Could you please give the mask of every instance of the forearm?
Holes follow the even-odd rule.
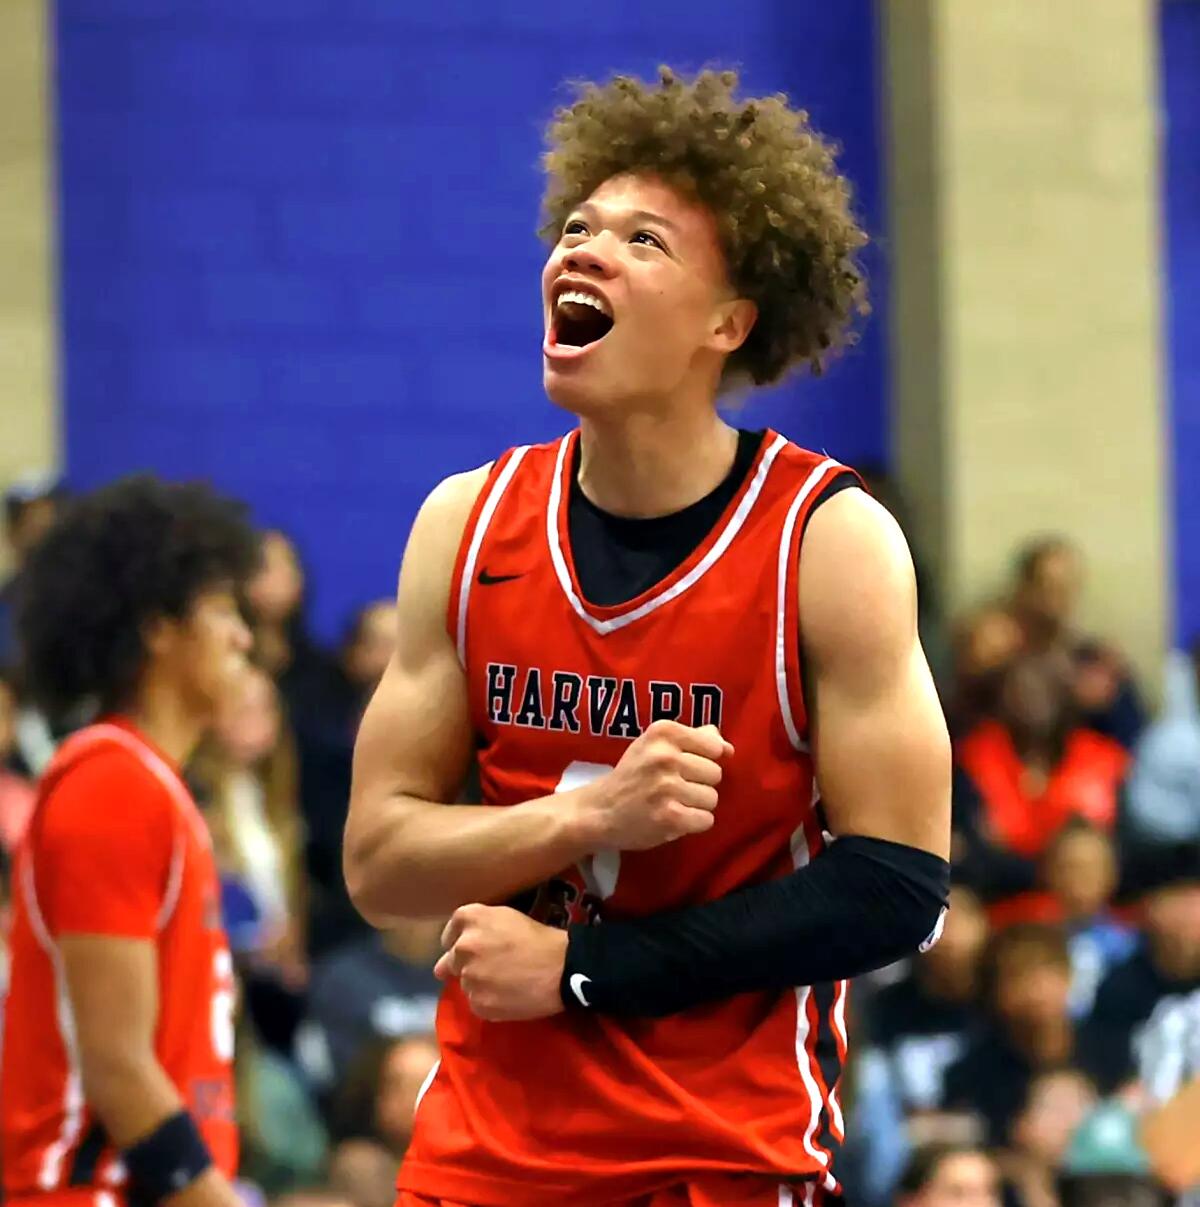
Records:
[[[156,1132],[164,1123],[185,1108],[173,1082],[153,1057],[125,1058],[118,1055],[84,1061],[85,1095],[118,1150],[128,1150]],[[164,1200],[180,1207],[240,1207],[241,1201],[226,1177],[211,1165],[182,1190]]]
[[[183,1108],[183,1102],[172,1081],[151,1053],[127,1056],[120,1053],[102,1053],[83,1057],[83,1075],[85,1095],[113,1143],[119,1149],[127,1148],[152,1132],[168,1118]]]
[[[806,867],[782,879],[746,888],[707,904],[635,921],[607,922],[595,928],[571,927],[563,980],[563,1001],[572,1006],[583,1004],[570,984],[576,974],[589,978],[583,990],[589,1007],[612,1014],[662,1016],[748,991],[775,990],[854,977],[912,954],[934,931],[949,894],[949,864],[928,852],[874,839],[844,838]]]
[[[345,872],[351,898],[365,917],[379,925],[394,917],[445,916],[464,903],[499,903],[552,877],[599,846],[598,811],[590,807],[588,789],[575,789],[508,807],[436,804],[405,795],[371,806],[371,824],[346,831]]]

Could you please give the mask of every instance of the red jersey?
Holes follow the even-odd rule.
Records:
[[[14,863],[11,986],[5,1010],[0,1096],[4,1190],[7,1201],[50,1193],[59,1197],[91,1188],[119,1193],[126,1180],[124,1168],[84,1096],[57,939],[63,934],[89,934],[152,940],[157,952],[159,1009],[155,1054],[195,1119],[218,1167],[228,1175],[235,1173],[238,1150],[232,1079],[234,991],[231,958],[220,923],[218,879],[205,823],[175,767],[129,724],[115,719],[86,729],[66,741],[43,775],[34,812]]]
[[[800,677],[797,567],[800,540],[813,505],[846,468],[768,432],[744,482],[707,538],[665,579],[627,604],[598,608],[583,598],[570,545],[567,511],[577,432],[549,445],[514,449],[497,460],[466,527],[453,578],[448,624],[465,668],[485,806],[503,807],[577,786],[606,772],[653,720],[672,717],[692,726],[716,723],[737,752],[725,762],[714,829],[644,852],[600,851],[529,895],[532,916],[558,924],[638,917],[717,899],[737,889],[788,874],[824,848]],[[421,1195],[506,1207],[583,1206],[638,1196],[705,1174],[740,1173],[814,1181],[834,1190],[830,1153],[843,1136],[838,1087],[845,1051],[845,983],[743,995],[661,1019],[627,1020],[570,1012],[530,1023],[490,1023],[477,1019],[453,980],[442,997],[437,1026],[442,1059],[426,1086],[399,1185]]]

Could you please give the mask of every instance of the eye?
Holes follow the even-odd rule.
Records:
[[[632,237],[631,242],[644,242],[661,250],[666,250],[662,240],[652,233],[648,231],[639,231]]]
[[[582,235],[587,233],[587,227],[581,220],[573,219],[567,222],[563,229],[563,236]]]

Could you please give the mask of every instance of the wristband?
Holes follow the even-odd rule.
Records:
[[[151,1133],[123,1152],[122,1159],[129,1176],[129,1201],[135,1204],[155,1204],[185,1189],[212,1165],[211,1155],[189,1112],[181,1110],[165,1120]]]

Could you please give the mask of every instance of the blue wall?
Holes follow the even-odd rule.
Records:
[[[1163,77],[1165,120],[1165,180],[1168,373],[1172,407],[1177,637],[1184,642],[1200,641],[1200,150],[1200,3],[1169,0],[1162,7]]]
[[[564,93],[560,81],[624,70],[648,75],[660,60],[691,69],[710,61],[743,64],[750,89],[787,91],[810,108],[819,127],[840,141],[870,229],[882,228],[875,21],[871,0],[832,5],[784,0],[608,0],[585,10],[553,0],[188,0],[59,0],[56,16],[65,429],[68,473],[81,488],[142,467],[173,476],[204,476],[250,500],[261,520],[293,530],[313,570],[316,626],[328,635],[359,601],[391,592],[407,529],[423,495],[443,474],[480,463],[515,441],[550,438],[568,423],[541,395],[538,275],[544,253],[535,236],[541,127]],[[796,385],[748,408],[745,423],[770,423],[848,460],[879,461],[885,455],[883,281],[878,280],[874,316],[863,344],[822,383]]]

